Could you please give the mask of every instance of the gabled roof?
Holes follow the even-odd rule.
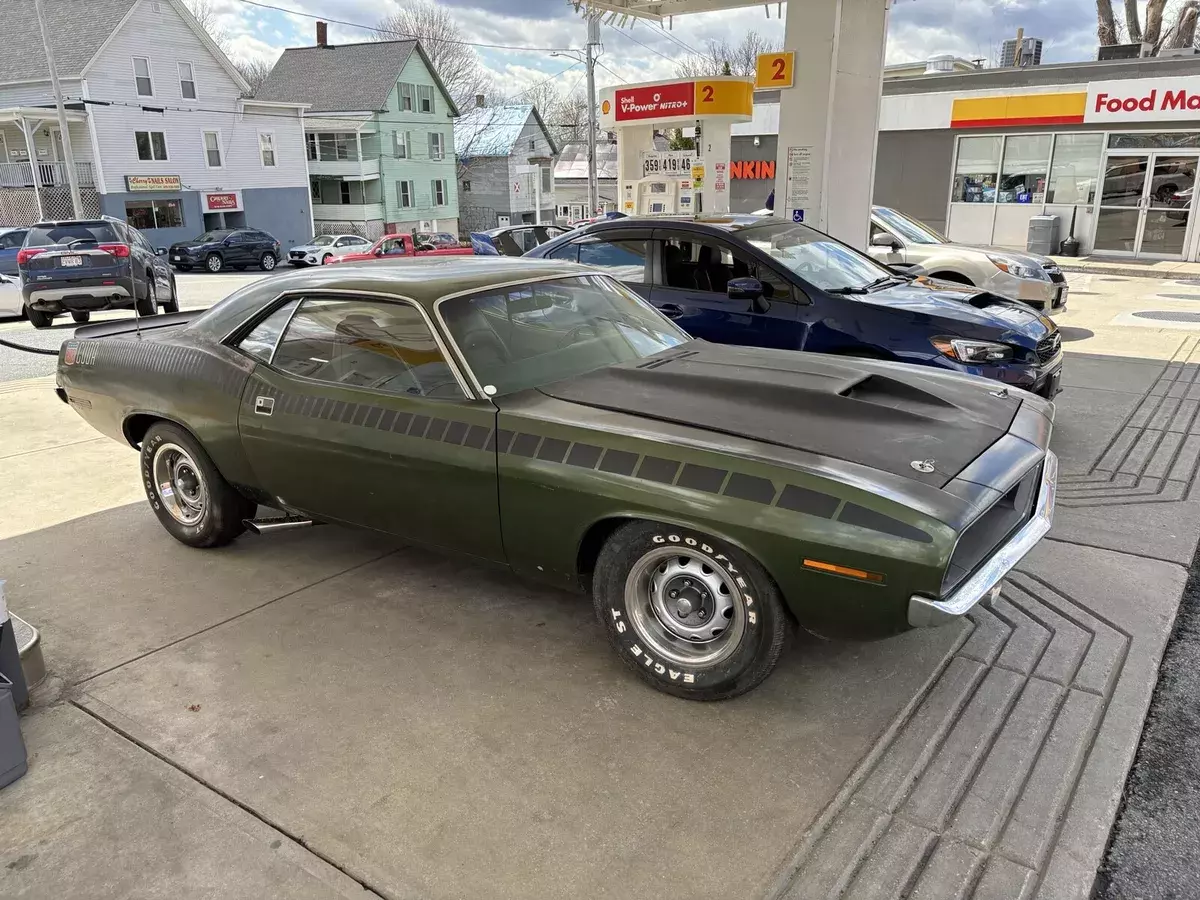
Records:
[[[555,179],[588,179],[587,148],[586,142],[565,144],[554,168],[553,175]],[[597,141],[596,148],[597,179],[617,179],[617,146],[616,142]]]
[[[138,0],[89,0],[85,3],[68,0],[44,0],[47,34],[54,52],[59,78],[76,80]],[[6,51],[0,54],[0,84],[48,79],[47,64],[33,0],[4,0],[3,9],[4,30],[10,39]]]
[[[137,0],[45,0],[43,4],[47,37],[53,49],[59,78],[71,80],[83,77],[92,64],[113,38],[119,28],[133,13]],[[3,0],[3,20],[5,33],[19,42],[0,56],[0,84],[48,80],[48,68],[33,0]],[[179,0],[161,0],[176,11],[240,88],[245,92],[249,85]]]
[[[551,156],[559,152],[552,137],[535,107],[528,104],[518,104],[490,107],[476,107],[461,115],[455,122],[454,135],[456,152],[461,158],[478,157],[506,157],[512,154],[522,131],[532,116],[542,131],[549,145]]]
[[[432,76],[452,114],[457,115],[457,109],[424,51],[416,39],[295,48],[285,50],[255,94],[257,100],[302,102],[310,105],[310,113],[384,110],[390,95],[414,51],[419,54]]]

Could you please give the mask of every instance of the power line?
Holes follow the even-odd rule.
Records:
[[[297,16],[377,33],[391,34],[403,38],[466,46],[527,52],[561,52],[574,49],[573,48],[526,47],[430,37],[380,28],[370,25],[332,18],[328,16],[308,13],[254,0],[239,0],[239,2],[252,6]]]
[[[667,55],[645,43],[633,37],[631,33],[627,33],[609,23],[605,23],[607,27],[618,33],[623,35],[630,40],[662,58],[675,64],[678,60]],[[249,0],[243,0],[243,2],[249,2]]]

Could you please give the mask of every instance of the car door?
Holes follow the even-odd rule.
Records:
[[[621,229],[604,232],[600,235],[586,236],[572,243],[574,256],[569,250],[566,255],[554,257],[571,259],[585,265],[601,269],[644,298],[649,299],[652,287],[649,275],[650,258],[649,253],[651,232],[647,229]]]
[[[322,520],[334,520],[364,526],[415,541],[502,562],[495,454],[487,450],[497,414],[491,401],[470,399],[464,381],[446,355],[425,314],[412,302],[366,295],[309,293],[291,297],[250,330],[236,345],[258,363],[243,395],[239,419],[243,447],[262,488],[284,505]]]
[[[654,235],[658,261],[650,300],[656,307],[694,337],[720,343],[799,350],[805,343],[807,328],[798,318],[798,307],[804,296],[793,289],[788,279],[730,242],[711,236],[691,232],[656,229]],[[737,278],[757,278],[764,286],[764,296],[758,300],[731,298],[728,293],[729,282]]]

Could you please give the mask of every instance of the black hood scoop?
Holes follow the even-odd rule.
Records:
[[[614,366],[543,387],[542,392],[556,399],[690,426],[857,463],[941,487],[1008,431],[1021,402],[983,381],[946,376],[916,367],[807,353],[709,345],[698,342],[640,361]]]

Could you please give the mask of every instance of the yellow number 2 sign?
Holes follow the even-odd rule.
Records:
[[[791,51],[781,51],[777,52],[760,54],[757,58],[755,88],[759,89],[772,88],[791,88],[794,84],[794,69],[795,53]]]

